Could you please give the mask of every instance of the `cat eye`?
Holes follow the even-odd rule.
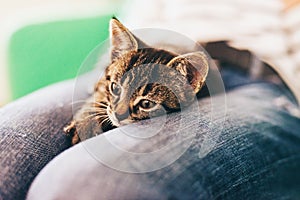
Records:
[[[118,83],[112,82],[110,88],[110,89],[112,93],[113,94],[117,96],[120,95],[121,91],[121,87],[117,84]]]
[[[154,106],[157,104],[153,102],[145,99],[143,100],[141,100],[139,104],[141,108],[145,109],[149,109],[154,107]]]

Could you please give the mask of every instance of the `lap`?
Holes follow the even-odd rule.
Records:
[[[119,129],[115,129],[106,133],[83,142],[62,153],[47,165],[37,177],[31,187],[28,199],[57,199],[61,198],[74,199],[116,199],[120,198],[135,199],[164,199],[168,198],[187,199],[255,199],[292,199],[300,195],[299,190],[300,178],[297,174],[300,166],[300,158],[299,154],[300,146],[299,120],[274,103],[275,98],[285,96],[284,92],[273,85],[262,83],[241,86],[227,93],[226,115],[221,114],[223,107],[214,107],[214,121],[210,121],[211,117],[210,98],[199,99],[199,105],[200,120],[191,114],[188,121],[180,130],[193,135],[191,143],[181,156],[169,165],[157,170],[142,173],[128,173],[134,170],[140,172],[149,166],[160,165],[165,158],[170,158],[176,150],[182,146],[184,142],[177,142],[160,157],[152,157],[145,159],[135,154],[130,155],[135,159],[126,159],[127,151],[111,151],[106,140],[110,138],[119,145],[127,139],[120,135]],[[174,129],[179,112],[169,116],[164,127],[160,131],[164,136],[147,144],[141,140],[126,140],[126,148],[131,151],[139,152],[164,147],[165,139],[174,135]],[[212,136],[213,142],[209,152],[203,156],[202,152],[206,135]],[[101,155],[97,158],[97,152],[93,152],[96,144],[107,144],[97,146],[97,150]],[[220,134],[214,137],[214,131],[222,127]],[[135,125],[128,125],[129,129]]]
[[[46,164],[57,155],[66,149],[70,147],[70,143],[63,133],[63,127],[72,119],[72,94],[74,85],[74,81],[65,81],[65,82],[54,85],[41,90],[20,99],[0,109],[0,181],[0,199],[24,199],[31,183],[35,177]]]

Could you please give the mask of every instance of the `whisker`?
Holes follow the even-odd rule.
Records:
[[[101,106],[108,107],[108,105],[102,102],[97,102],[95,101],[90,103],[95,104]]]
[[[100,125],[104,125],[102,124],[108,121],[110,121],[110,119],[108,117],[106,118],[102,121],[101,120]]]
[[[93,113],[87,113],[89,114],[85,115],[86,117],[91,116],[109,116],[105,113],[101,113],[95,112]]]
[[[93,109],[99,109],[106,110],[108,108],[106,107],[98,107],[92,106],[88,108]]]
[[[85,108],[85,110],[90,111],[105,111],[106,113],[106,108],[92,107],[87,107],[89,108]]]
[[[106,105],[108,104],[104,102],[100,102],[94,101],[93,103],[105,105]]]
[[[100,109],[102,110],[94,109],[87,109],[82,112],[84,113],[107,113],[106,110]]]
[[[108,115],[105,116],[101,115],[102,116],[97,116],[96,120],[97,119],[100,120],[104,120],[109,117],[108,116]]]
[[[85,117],[84,120],[94,117],[98,116],[100,114],[96,113],[94,114],[92,114]]]

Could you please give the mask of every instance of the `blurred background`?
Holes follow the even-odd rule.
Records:
[[[251,49],[267,59],[271,56],[273,61],[285,66],[289,65],[286,55],[290,50],[287,43],[300,42],[299,31],[294,36],[294,41],[290,41],[286,34],[286,26],[295,26],[294,15],[288,18],[282,17],[285,12],[298,4],[300,0],[198,0],[87,0],[12,0],[8,1],[0,0],[0,106],[52,83],[71,78],[76,76],[77,70],[89,52],[108,37],[108,23],[110,18],[115,15],[130,28],[167,28],[184,34],[195,40],[205,41],[220,40],[229,40],[234,37],[235,45],[244,48]],[[298,54],[300,64],[300,55],[298,50]]]
[[[108,23],[110,18],[114,15],[120,15],[120,9],[124,1],[112,0],[28,0],[14,0],[8,1],[0,0],[0,102],[0,106],[40,88],[55,82],[75,77],[77,70],[84,59],[93,48],[108,37]]]

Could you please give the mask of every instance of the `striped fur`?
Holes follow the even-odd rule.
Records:
[[[199,91],[203,85],[208,72],[208,62],[205,56],[202,52],[194,52],[182,55],[178,55],[169,51],[150,47],[135,36],[116,19],[111,19],[111,63],[107,68],[105,72],[105,76],[96,84],[94,94],[75,116],[73,122],[65,128],[65,132],[72,137],[72,143],[75,144],[82,139],[86,139],[90,137],[119,126],[131,123],[138,120],[146,119],[166,113],[177,111],[191,104],[195,96]]]

